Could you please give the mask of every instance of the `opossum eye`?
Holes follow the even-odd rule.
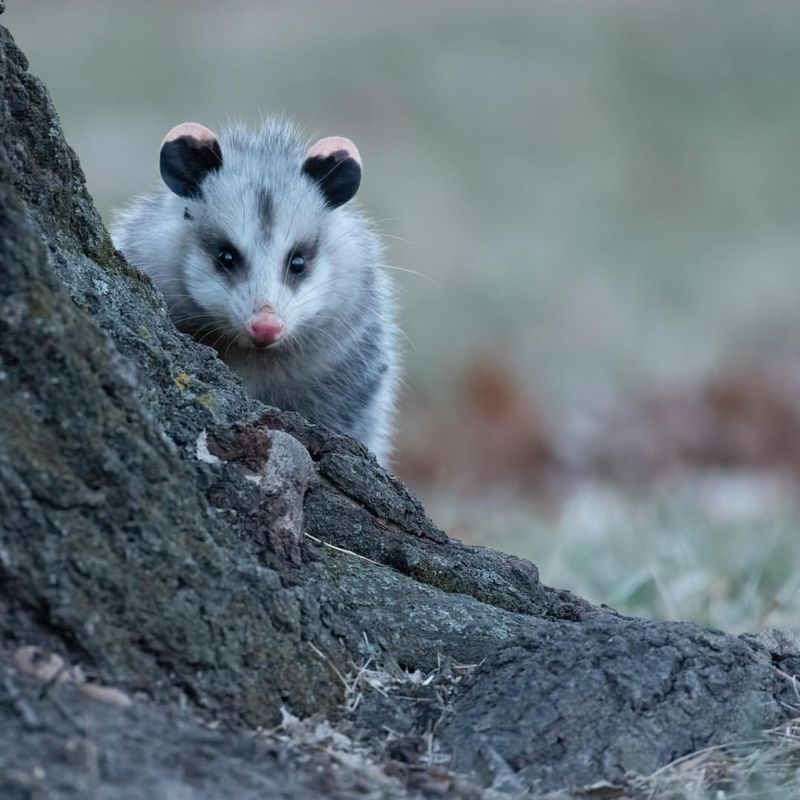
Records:
[[[306,259],[301,253],[294,253],[290,258],[288,266],[290,272],[295,275],[302,274],[306,268]]]
[[[235,248],[229,247],[225,247],[220,250],[216,257],[216,262],[218,267],[223,270],[228,271],[236,267],[240,261],[240,257]]]

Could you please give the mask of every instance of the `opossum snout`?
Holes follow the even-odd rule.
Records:
[[[254,344],[262,345],[271,345],[277,343],[284,335],[286,330],[286,326],[282,318],[270,307],[266,307],[261,309],[247,325],[247,332]]]

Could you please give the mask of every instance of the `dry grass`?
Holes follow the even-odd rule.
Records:
[[[355,770],[365,778],[370,792],[397,791],[406,781],[429,792],[423,796],[460,797],[465,785],[448,771],[449,755],[441,750],[435,736],[435,727],[424,736],[427,747],[413,766],[392,761],[392,745],[402,744],[403,736],[386,728],[383,742],[366,743],[355,738],[350,719],[368,693],[376,692],[382,696],[410,702],[427,702],[428,698],[414,696],[413,691],[431,687],[440,701],[443,717],[449,710],[449,697],[455,687],[470,676],[478,665],[441,664],[429,673],[403,671],[376,664],[370,658],[344,675],[337,673],[345,688],[344,718],[335,724],[316,716],[302,721],[283,709],[281,724],[274,730],[261,732],[262,736],[274,737],[306,752],[317,761],[324,759],[331,769]],[[630,775],[621,783],[602,782],[570,791],[541,794],[519,791],[511,794],[472,787],[470,797],[482,800],[499,800],[512,797],[521,800],[727,800],[793,800],[800,795],[800,722],[799,718],[764,732],[760,738],[709,747],[678,759],[649,775]],[[800,693],[799,689],[796,711],[800,711]]]
[[[333,723],[319,715],[301,720],[282,708],[282,721],[276,729],[259,731],[261,737],[273,738],[297,748],[316,763],[322,763],[330,770],[346,769],[363,779],[365,797],[391,797],[403,788],[418,791],[420,797],[443,797],[481,799],[491,797],[448,770],[450,755],[442,750],[436,735],[437,727],[451,711],[450,700],[455,689],[472,674],[478,665],[461,665],[442,659],[435,670],[425,673],[377,663],[370,657],[344,674],[311,642],[311,650],[327,664],[344,689],[341,717]],[[371,692],[401,703],[424,703],[426,710],[434,703],[439,713],[438,720],[419,737],[408,737],[384,725],[382,737],[367,741],[359,731],[355,718],[360,705]],[[374,649],[365,638],[365,650]]]
[[[679,759],[645,778],[632,779],[631,784],[645,798],[656,800],[726,800],[792,800],[800,795],[800,720],[794,720],[765,733],[761,739],[712,747]]]

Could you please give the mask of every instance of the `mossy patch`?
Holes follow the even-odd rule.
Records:
[[[205,393],[198,396],[197,399],[203,406],[212,411],[217,405],[217,401],[211,393]]]

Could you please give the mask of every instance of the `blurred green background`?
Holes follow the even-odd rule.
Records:
[[[640,417],[638,398],[699,391],[720,370],[795,353],[800,329],[800,169],[796,153],[800,130],[800,4],[793,2],[571,0],[480,2],[138,2],[116,0],[11,0],[3,20],[30,58],[32,71],[46,81],[103,216],[156,182],[160,138],[173,124],[190,119],[218,128],[227,120],[285,113],[320,135],[346,134],[357,142],[366,164],[361,201],[388,236],[389,263],[427,278],[399,271],[408,384],[399,433],[398,471],[418,487],[436,521],[461,537],[520,553],[539,563],[544,581],[564,585],[626,611],[699,620],[742,631],[774,623],[799,629],[800,532],[796,510],[797,466],[792,459],[681,456],[667,471],[647,468],[616,441],[637,424],[649,435],[662,417]],[[489,443],[474,431],[496,431],[498,416],[510,413],[509,426],[522,415],[533,450],[519,462],[502,456],[517,445]],[[610,438],[626,477],[596,466]],[[675,438],[669,426],[646,445],[662,453]],[[783,381],[779,402],[800,398],[800,382]],[[450,440],[431,444],[443,418],[449,420]],[[469,428],[470,454],[452,445]],[[749,403],[751,390],[761,391],[759,377],[743,381]],[[744,426],[764,424],[764,414],[745,414]],[[485,463],[477,475],[463,468],[469,458]],[[796,376],[788,361],[780,376]]]

